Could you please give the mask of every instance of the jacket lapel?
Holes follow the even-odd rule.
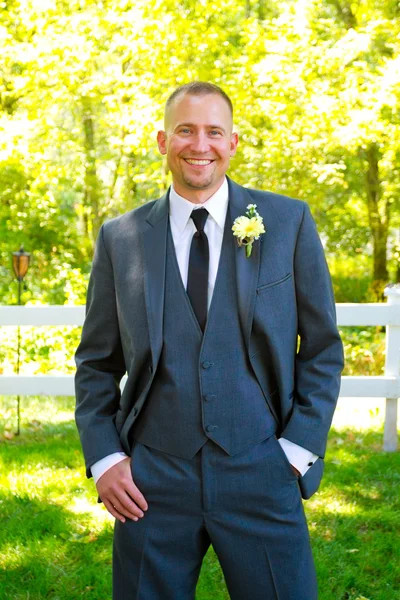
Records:
[[[166,194],[156,201],[146,220],[149,225],[147,229],[143,234],[143,242],[145,262],[144,276],[145,286],[145,299],[147,310],[148,324],[153,364],[154,370],[158,362],[162,347],[163,313],[165,286],[165,266],[167,231],[169,208],[169,189]]]
[[[253,243],[251,256],[247,259],[244,246],[240,247],[234,239],[235,247],[236,280],[240,318],[244,336],[246,348],[249,349],[251,329],[253,318],[260,261],[260,239]],[[236,184],[227,177],[229,189],[229,206],[232,223],[237,217],[245,214],[248,204],[252,204],[253,200],[249,193],[243,187]]]

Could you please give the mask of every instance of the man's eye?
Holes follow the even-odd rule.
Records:
[[[183,133],[190,133],[190,129],[188,128],[184,128],[180,130],[182,134]]]
[[[221,134],[220,131],[216,130],[211,130],[211,132],[210,133],[215,137]]]

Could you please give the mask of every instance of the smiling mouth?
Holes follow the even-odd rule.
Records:
[[[211,164],[215,160],[207,159],[194,159],[184,158],[183,160],[187,163],[193,166],[206,166]]]

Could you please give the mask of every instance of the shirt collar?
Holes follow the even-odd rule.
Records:
[[[192,210],[200,208],[206,208],[221,230],[223,232],[228,204],[228,198],[229,194],[226,176],[223,183],[220,187],[207,201],[202,204],[195,204],[177,194],[172,184],[171,186],[169,199],[170,203],[169,215],[181,236],[191,216]]]

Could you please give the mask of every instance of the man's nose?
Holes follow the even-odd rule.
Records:
[[[205,133],[197,133],[193,138],[191,142],[191,149],[199,154],[204,153],[208,151],[210,146],[209,141]]]

